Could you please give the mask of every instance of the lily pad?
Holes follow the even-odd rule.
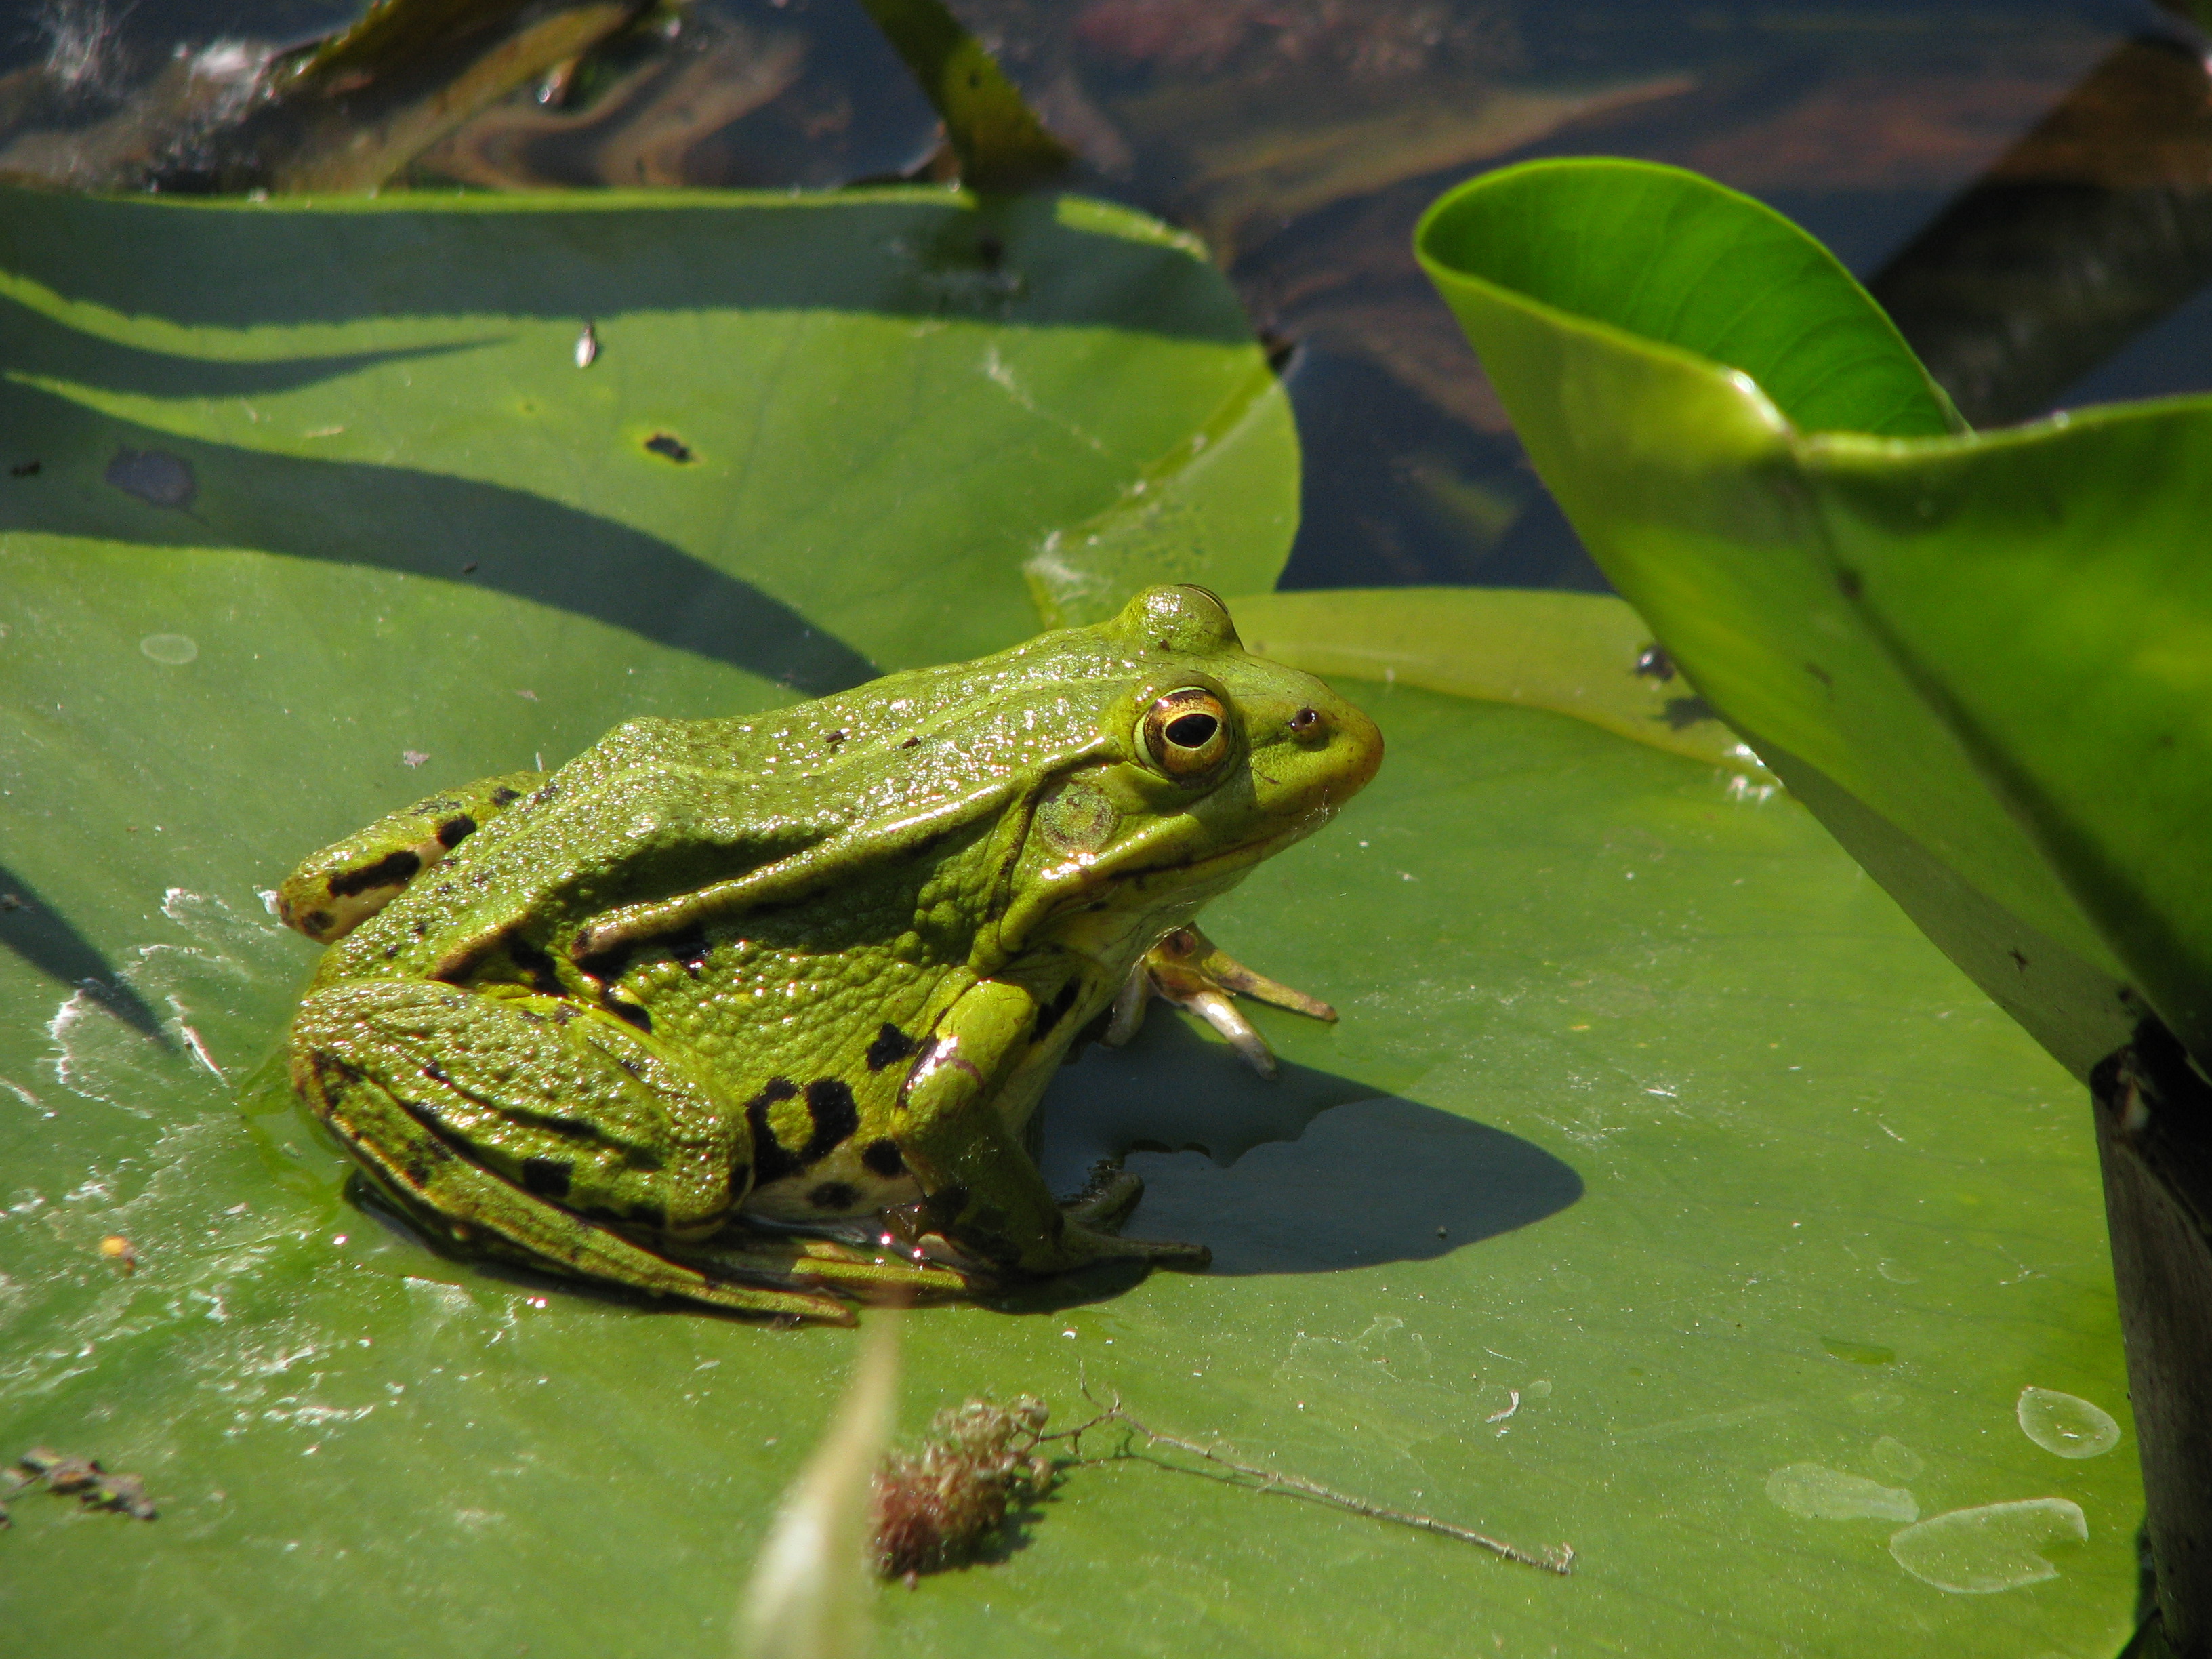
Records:
[[[1249,648],[1317,674],[1379,680],[1565,714],[1638,742],[1765,779],[1765,769],[1707,702],[1686,684],[1641,617],[1617,597],[1553,590],[1404,587],[1294,592],[1249,596],[1234,605]]]
[[[1212,1243],[1219,1271],[1089,1290],[1078,1306],[930,1310],[908,1319],[908,1425],[972,1393],[1039,1392],[1070,1416],[1082,1383],[1117,1392],[1154,1425],[1229,1437],[1247,1458],[1534,1547],[1572,1543],[1577,1574],[1547,1579],[1437,1540],[1127,1462],[1079,1471],[1009,1561],[886,1594],[878,1613],[902,1651],[1324,1652],[1357,1603],[1376,1652],[1420,1655],[1448,1618],[1502,1637],[1704,1654],[1716,1638],[1781,1650],[1808,1623],[1851,1645],[2109,1655],[2128,1626],[2138,1492],[2131,1459],[2054,1460],[2011,1421],[2029,1378],[2125,1415],[2089,1139],[2070,1082],[1929,947],[1794,803],[1731,796],[1720,773],[1548,714],[1377,688],[1390,765],[1340,825],[1263,869],[1218,910],[1222,937],[1344,1009],[1335,1030],[1263,1014],[1288,1074],[1270,1088],[1178,1020],[1156,1017],[1133,1054],[1088,1055],[1054,1098],[1049,1161],[1063,1179],[1122,1146],[1152,1186],[1134,1225]],[[235,1067],[277,1030],[309,950],[255,912],[249,876],[217,872],[130,935],[132,982],[171,1021],[166,1051],[84,996],[11,987],[7,1428],[25,1443],[67,1439],[145,1474],[163,1520],[125,1538],[24,1504],[7,1546],[41,1562],[40,1601],[18,1611],[24,1640],[125,1627],[210,1651],[641,1651],[726,1629],[750,1557],[852,1360],[844,1333],[779,1333],[626,1303],[434,1258],[343,1200],[343,1162],[289,1108],[242,1118],[198,1054]],[[1908,1489],[1923,1513],[2059,1496],[2088,1516],[2089,1544],[2051,1558],[2058,1574],[2002,1595],[1947,1596],[1904,1576],[1879,1528],[1806,1516],[1769,1498],[1773,1472],[1807,1462],[1871,1481],[1899,1465],[1901,1445],[1923,1464]],[[96,1249],[111,1234],[131,1239],[142,1265],[124,1279]]]
[[[1970,973],[2079,1074],[2121,1043],[2147,1002],[2194,1048],[2212,1048],[2212,915],[2203,890],[2209,763],[2202,650],[2212,610],[2197,552],[2211,405],[2198,398],[2087,410],[1996,434],[1969,434],[1878,307],[1816,242],[1765,208],[1695,175],[1645,163],[1592,161],[1532,164],[1470,183],[1437,204],[1421,228],[1422,258],[1479,349],[1540,467],[1613,580],[1662,634],[1698,687]]]
[[[14,1504],[9,1629],[27,1650],[95,1640],[232,1656],[721,1651],[756,1553],[854,1362],[853,1333],[773,1330],[441,1259],[348,1200],[345,1162],[278,1089],[243,1088],[278,1036],[313,951],[266,915],[258,896],[300,853],[434,785],[568,754],[625,716],[757,708],[841,672],[963,654],[1031,632],[1030,583],[1075,616],[1155,573],[1264,587],[1287,536],[1268,515],[1296,481],[1275,392],[1248,393],[1253,348],[1127,309],[1086,323],[1079,296],[1122,293],[1073,253],[1012,321],[846,293],[836,258],[883,251],[827,205],[508,204],[270,210],[15,199],[12,443],[53,494],[5,532],[3,821],[14,872],[0,969],[0,1452],[50,1443],[143,1475],[153,1524],[25,1497]],[[878,1594],[884,1649],[918,1654],[1340,1652],[1349,1607],[1376,1653],[1431,1655],[1443,1628],[1504,1650],[1903,1650],[2108,1656],[2130,1627],[2140,1492],[2130,1458],[2057,1459],[2018,1429],[2021,1389],[2062,1391],[2128,1423],[2088,1127],[2071,1082],[1928,945],[1795,802],[1736,787],[1741,775],[1540,710],[1371,680],[1355,687],[1391,745],[1383,774],[1335,826],[1264,866],[1212,914],[1224,944],[1344,1012],[1336,1027],[1260,1011],[1286,1075],[1266,1085],[1177,1017],[1066,1071],[1049,1105],[1046,1161],[1063,1182],[1116,1150],[1152,1183],[1135,1229],[1212,1243],[1215,1273],[1059,1286],[1012,1310],[951,1306],[906,1316],[902,1423],[977,1393],[1042,1395],[1066,1422],[1109,1389],[1146,1420],[1374,1500],[1581,1557],[1564,1580],[1434,1537],[1124,1460],[1078,1470],[1004,1560]],[[2056,1575],[1997,1594],[1947,1595],[1899,1566],[1880,1526],[1795,1513],[1766,1495],[1774,1471],[1810,1464],[1910,1494],[1923,1515],[2050,1498],[2079,1506],[2089,1538],[2049,1553]],[[210,260],[267,215],[305,263],[248,294],[123,271],[128,228],[206,225]],[[817,274],[813,299],[724,258],[695,318],[632,232],[709,249],[734,214]],[[781,397],[813,411],[776,454],[682,495]],[[1146,356],[1213,366],[1180,416],[1118,407]],[[190,465],[191,505],[161,507],[104,478],[119,447]],[[866,198],[854,214],[973,228],[957,198]],[[613,258],[662,309],[625,327],[586,271]],[[1164,467],[1181,445],[1206,459],[1147,474],[1183,504],[1157,519],[1106,462]],[[1187,270],[1180,246],[1121,219],[1101,253]],[[702,387],[696,366],[755,325],[784,342]],[[790,620],[727,642],[712,617],[744,618],[771,598]],[[1072,357],[1060,379],[1017,370],[1029,411],[988,370]],[[1135,437],[1101,457],[1052,417]],[[1022,221],[1053,246],[1077,208]],[[664,430],[702,458],[687,465],[643,447]],[[474,290],[491,311],[404,308]],[[514,236],[535,264],[473,265]],[[583,315],[606,355],[574,367]],[[1036,574],[1051,530],[1072,562]]]

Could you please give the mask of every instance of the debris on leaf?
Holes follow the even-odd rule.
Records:
[[[85,1507],[115,1510],[141,1520],[155,1520],[158,1512],[146,1494],[141,1477],[130,1474],[104,1475],[93,1488],[81,1494]]]
[[[1054,1467],[1038,1449],[1048,1408],[1035,1397],[1023,1396],[1005,1407],[978,1399],[937,1413],[921,1450],[888,1455],[874,1480],[874,1531],[878,1571],[884,1577],[913,1580],[920,1574],[968,1563],[1000,1534],[1011,1508],[1031,1503],[1048,1492],[1057,1479]]]
[[[19,1467],[29,1472],[33,1478],[44,1478],[51,1491],[61,1494],[79,1492],[96,1485],[103,1472],[98,1461],[57,1453],[45,1447],[34,1447],[19,1460]]]
[[[155,1519],[157,1510],[147,1496],[140,1476],[106,1472],[97,1460],[60,1453],[40,1445],[25,1452],[6,1473],[15,1491],[44,1481],[49,1491],[58,1495],[76,1495],[85,1508],[116,1510],[145,1521]],[[5,1511],[0,1508],[0,1525],[7,1524]]]
[[[744,1659],[863,1659],[871,1651],[868,1587],[871,1478],[889,1435],[896,1390],[896,1320],[888,1317],[872,1322],[850,1385],[823,1437],[787,1493],[751,1576],[737,1619],[738,1652]]]
[[[1084,1455],[1081,1437],[1115,1424],[1147,1443],[1148,1449],[1169,1448],[1197,1457],[1222,1473],[1212,1477],[1248,1491],[1298,1498],[1379,1521],[1433,1533],[1474,1545],[1506,1560],[1564,1577],[1571,1575],[1577,1557],[1571,1546],[1564,1544],[1534,1553],[1474,1529],[1425,1514],[1394,1509],[1279,1470],[1241,1462],[1226,1456],[1220,1443],[1206,1443],[1152,1429],[1126,1411],[1118,1396],[1086,1422],[1043,1438],[1068,1441],[1076,1467],[1136,1455],[1127,1443],[1118,1451],[1096,1459]],[[1520,1394],[1513,1390],[1513,1407],[1489,1419],[1494,1422],[1518,1409]],[[1161,1462],[1160,1466],[1196,1474],[1187,1466]],[[1097,1405],[1086,1382],[1082,1389],[1086,1399]]]
[[[131,1241],[118,1234],[103,1237],[98,1246],[99,1254],[105,1259],[112,1262],[127,1277],[134,1274],[139,1263],[139,1256]]]

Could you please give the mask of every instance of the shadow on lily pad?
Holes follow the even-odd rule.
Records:
[[[1528,1140],[1340,1076],[1287,1063],[1273,1082],[1259,1079],[1177,1018],[1155,1014],[1137,1042],[1121,1053],[1089,1050],[1048,1095],[1041,1164],[1055,1191],[1075,1190],[1095,1160],[1120,1155],[1146,1182],[1146,1194],[1125,1229],[1133,1237],[1202,1242],[1213,1250],[1215,1275],[1316,1273],[1428,1258],[1542,1220],[1577,1201],[1584,1184],[1573,1168]]]
[[[875,678],[873,664],[765,592],[641,531],[529,492],[404,466],[295,458],[163,433],[30,387],[0,386],[0,431],[40,434],[40,469],[21,479],[0,479],[0,529],[160,548],[246,549],[334,563],[356,563],[500,591],[609,624],[821,696]]]
[[[120,974],[109,958],[22,876],[6,865],[0,865],[0,945],[54,980],[86,991],[129,1027],[166,1048],[171,1045],[156,1013]]]

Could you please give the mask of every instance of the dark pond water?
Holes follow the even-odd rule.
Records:
[[[1689,166],[1771,203],[1823,239],[1872,287],[1978,424],[2024,419],[2057,406],[2212,384],[2212,116],[2200,36],[2146,0],[1731,4],[1694,0],[954,0],[1050,124],[1082,154],[1074,187],[1120,198],[1203,234],[1237,286],[1291,391],[1306,449],[1305,514],[1285,586],[1461,583],[1602,588],[1604,583],[1534,476],[1454,325],[1412,262],[1409,235],[1420,210],[1449,183],[1512,158],[1578,153],[1641,156]],[[556,100],[528,89],[478,115],[419,160],[413,181],[486,188],[626,185],[821,188],[926,171],[939,142],[934,117],[856,0],[701,0],[650,19],[589,62]],[[143,183],[149,127],[182,64],[217,64],[345,24],[359,8],[343,0],[8,0],[0,5],[0,174],[81,185]]]

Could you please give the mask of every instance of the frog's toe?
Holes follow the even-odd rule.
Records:
[[[1086,1261],[1139,1261],[1158,1267],[1200,1273],[1211,1266],[1211,1249],[1202,1244],[1184,1242],[1134,1239],[1069,1225],[1063,1243],[1074,1247]]]
[[[1094,1165],[1085,1187],[1059,1206],[1070,1221],[1094,1230],[1109,1232],[1116,1231],[1143,1196],[1143,1179],[1111,1159],[1103,1160]]]
[[[1263,1036],[1243,1016],[1225,993],[1208,988],[1170,999],[1205,1019],[1258,1075],[1272,1080],[1278,1075],[1278,1064]]]
[[[933,1261],[927,1252],[884,1231],[867,1248],[835,1238],[797,1235],[734,1238],[727,1236],[684,1252],[684,1260],[753,1282],[829,1291],[863,1302],[898,1304],[942,1300],[968,1294],[972,1287],[969,1273]]]
[[[1117,1001],[1105,1040],[1109,1045],[1133,1035],[1140,1019],[1143,1001],[1152,994],[1205,1019],[1263,1078],[1276,1076],[1278,1065],[1264,1037],[1237,1009],[1231,997],[1244,996],[1330,1023],[1338,1018],[1332,1006],[1253,971],[1228,955],[1194,927],[1184,927],[1170,933],[1141,959]]]

